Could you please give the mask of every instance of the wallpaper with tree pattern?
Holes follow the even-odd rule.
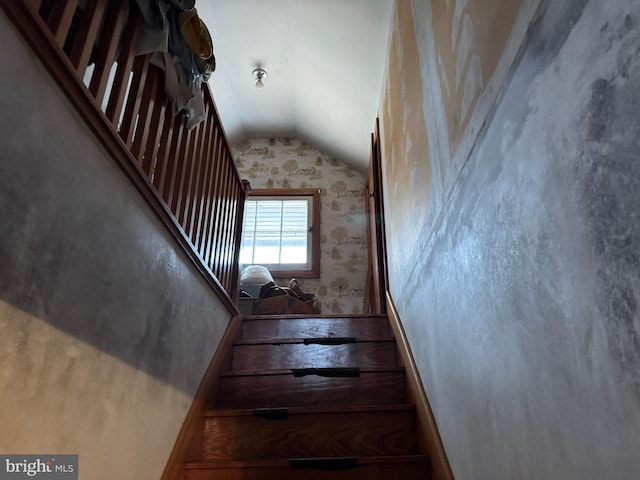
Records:
[[[252,188],[321,188],[321,275],[319,279],[298,279],[304,291],[316,293],[321,300],[323,313],[362,313],[367,267],[366,217],[364,193],[366,180],[365,175],[297,139],[289,138],[269,138],[265,139],[247,139],[235,145],[233,151],[241,177],[250,181]],[[285,286],[288,282],[278,279]]]

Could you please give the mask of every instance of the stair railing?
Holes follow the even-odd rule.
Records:
[[[143,25],[142,16],[134,0],[85,0],[78,9],[79,0],[0,0],[0,5],[116,162],[137,188],[227,306],[234,312],[237,286],[239,247],[246,186],[239,176],[208,85],[203,83],[204,119],[195,127],[187,128],[188,117],[185,113],[172,114],[163,86],[163,71],[150,63],[150,54],[136,56],[134,49]]]

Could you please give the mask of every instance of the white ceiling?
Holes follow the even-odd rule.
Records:
[[[217,67],[209,82],[226,132],[231,145],[245,138],[297,137],[318,149],[363,171],[367,168],[370,145],[370,134],[373,130],[379,103],[393,0],[199,0],[195,6],[212,35]],[[251,70],[257,67],[263,68],[269,73],[262,89],[256,89]]]

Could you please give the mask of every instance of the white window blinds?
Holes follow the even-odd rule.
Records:
[[[240,260],[244,264],[281,265],[290,265],[299,268],[304,268],[310,261],[310,230],[311,224],[310,215],[312,211],[311,203],[312,197],[298,197],[294,199],[272,197],[254,198],[246,200]]]

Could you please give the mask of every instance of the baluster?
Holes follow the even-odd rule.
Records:
[[[26,5],[31,11],[33,14],[38,13],[41,7],[42,1],[43,0],[23,0]]]
[[[163,130],[158,151],[155,172],[152,178],[152,183],[162,198],[164,198],[163,191],[170,163],[170,152],[173,145],[175,145],[178,129],[174,128],[176,117],[172,113],[170,108],[165,107],[164,114]]]
[[[202,253],[202,257],[206,265],[209,265],[211,238],[212,240],[212,227],[214,215],[216,185],[218,178],[219,159],[217,155],[218,145],[220,141],[220,132],[216,120],[213,126],[213,137],[212,146],[210,154],[210,161],[212,166],[210,176],[210,184],[207,199],[207,209],[204,223],[202,229],[202,238],[200,248]]]
[[[230,203],[229,192],[230,178],[228,165],[226,164],[227,160],[226,149],[225,151],[224,161],[225,175],[225,181],[223,185],[222,194],[223,202],[220,222],[218,226],[220,233],[218,256],[218,261],[217,274],[220,281],[224,284],[226,267],[227,243],[227,236],[229,224],[229,215],[228,215]]]
[[[87,4],[83,13],[81,24],[74,41],[70,56],[70,60],[76,69],[80,78],[83,78],[86,69],[94,47],[97,34],[102,21],[104,12],[106,5],[106,0],[90,0]]]
[[[142,16],[138,13],[129,18],[125,30],[117,62],[117,68],[109,98],[106,113],[107,116],[117,131],[120,127],[120,117],[124,107],[125,97],[130,79],[134,61],[134,44],[136,40],[138,30],[142,28]]]
[[[202,123],[193,128],[194,133],[190,150],[190,154],[191,160],[188,175],[186,179],[183,197],[182,207],[178,217],[186,233],[188,231],[189,213],[192,208],[192,206],[195,194],[195,186],[197,174],[200,166],[200,159],[198,153],[201,141],[202,141]]]
[[[186,117],[182,116],[185,120],[185,124],[179,151],[177,153],[177,163],[176,176],[174,180],[173,191],[173,195],[171,201],[171,209],[177,220],[178,218],[178,213],[181,202],[183,192],[186,173],[189,160],[188,151],[193,131],[187,128],[186,127]]]
[[[78,0],[57,0],[53,5],[47,22],[57,44],[61,48],[63,48],[65,42],[78,4]],[[31,5],[37,2],[29,2]]]
[[[102,31],[99,46],[98,53],[95,64],[95,68],[89,88],[90,91],[96,100],[96,105],[101,105],[107,86],[110,72],[115,60],[116,53],[126,24],[129,17],[129,0],[124,0],[120,2],[109,2],[107,9],[107,19]]]
[[[184,219],[185,209],[188,199],[191,178],[195,162],[195,157],[194,153],[195,149],[195,143],[198,133],[197,127],[189,130],[189,142],[187,143],[183,158],[184,164],[181,180],[178,201],[174,213],[180,224],[184,227]]]
[[[235,178],[231,154],[228,151],[227,160],[227,168],[229,171],[229,180],[227,184],[227,206],[225,218],[225,223],[224,252],[223,275],[225,287],[229,286],[229,278],[231,267],[230,263],[232,256],[232,239],[233,241],[232,231],[235,221],[235,210],[236,206],[235,195]]]
[[[204,258],[204,253],[202,247],[202,243],[204,228],[207,222],[210,203],[211,188],[213,181],[212,175],[214,168],[214,161],[212,153],[215,139],[215,120],[211,116],[208,126],[206,145],[204,156],[207,165],[207,169],[204,176],[205,178],[200,211],[196,222],[194,236],[194,244],[199,254]]]
[[[206,253],[206,263],[213,272],[214,269],[214,260],[216,249],[216,240],[218,232],[220,197],[220,193],[223,177],[222,155],[221,155],[224,138],[220,129],[218,131],[219,139],[215,153],[216,167],[216,175],[212,198],[212,211],[209,228],[209,238]]]
[[[215,225],[216,243],[215,254],[213,260],[216,266],[214,270],[220,279],[221,265],[223,260],[224,230],[224,223],[226,220],[226,211],[227,203],[226,188],[229,181],[229,171],[225,163],[227,158],[226,155],[226,149],[223,147],[221,154],[222,174],[220,189],[220,197],[218,218]]]
[[[149,180],[152,181],[157,167],[158,155],[161,137],[164,131],[165,112],[167,105],[167,100],[163,91],[158,90],[155,101],[150,123],[151,126],[146,145],[143,151],[143,158],[142,167],[143,171],[147,173]],[[162,74],[158,69],[158,75]]]
[[[143,86],[143,90],[139,107],[137,124],[134,130],[134,137],[132,142],[131,151],[138,164],[142,165],[143,156],[144,152],[143,149],[146,145],[151,132],[155,127],[157,132],[158,126],[153,124],[152,119],[152,113],[155,107],[156,102],[158,99],[158,85],[160,80],[161,70],[153,66],[149,66],[146,80]]]
[[[138,115],[142,97],[142,93],[146,82],[149,63],[149,55],[135,57],[133,68],[133,75],[129,92],[127,97],[125,109],[121,127],[119,134],[129,149],[131,147],[133,138],[135,134],[138,119]]]
[[[207,115],[200,126],[202,130],[200,145],[198,153],[199,162],[199,166],[195,182],[194,197],[187,219],[187,233],[192,240],[193,245],[197,248],[196,230],[196,223],[199,219],[202,210],[205,180],[208,174],[209,168],[209,160],[207,156],[207,149],[209,140],[209,125],[212,119]]]
[[[177,141],[173,147],[170,156],[171,168],[169,177],[167,179],[167,194],[166,201],[172,212],[176,212],[175,207],[177,203],[177,198],[180,186],[180,176],[183,169],[183,152],[185,151],[188,138],[189,131],[186,127],[186,123],[187,121],[185,116],[180,116]]]

